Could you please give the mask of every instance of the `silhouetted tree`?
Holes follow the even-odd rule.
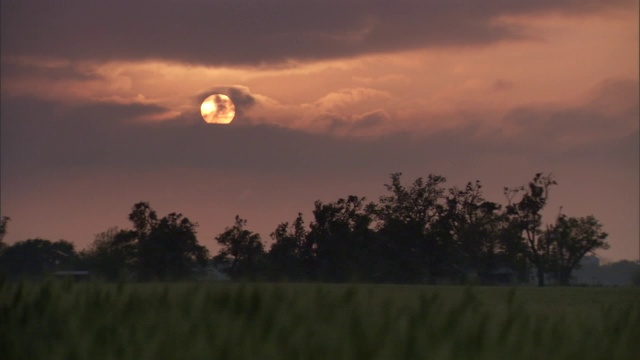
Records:
[[[113,228],[97,235],[91,248],[82,253],[82,258],[92,271],[110,280],[127,277],[134,272],[138,279],[155,280],[170,280],[186,278],[197,272],[197,268],[206,266],[209,257],[207,249],[197,243],[196,230],[197,225],[179,213],[171,213],[164,217],[159,219],[156,213],[150,206],[148,202],[137,202],[128,217],[134,226],[133,230],[120,230]]]
[[[380,197],[378,204],[366,204],[365,199],[352,195],[327,204],[319,200],[314,203],[313,218],[307,230],[301,214],[291,223],[280,223],[271,235],[273,243],[267,254],[259,234],[246,229],[247,221],[237,216],[233,225],[215,238],[221,247],[213,262],[234,279],[278,279],[340,282],[349,281],[366,281],[403,283],[436,282],[442,279],[462,279],[471,271],[489,277],[494,269],[506,265],[517,272],[520,280],[528,280],[531,267],[535,266],[539,286],[545,286],[545,276],[550,274],[566,285],[583,257],[597,249],[608,248],[602,226],[593,216],[573,218],[560,215],[554,224],[542,231],[542,212],[547,203],[550,187],[557,184],[550,175],[536,174],[527,186],[503,189],[508,203],[502,212],[500,205],[484,198],[480,181],[470,182],[463,188],[444,189],[445,177],[431,174],[426,179],[418,178],[408,186],[403,185],[400,172],[390,175],[390,183],[384,185],[388,193]],[[140,279],[161,280],[179,279],[191,276],[197,268],[205,266],[209,259],[208,249],[198,244],[196,233],[197,225],[179,213],[172,213],[160,218],[146,201],[134,204],[128,218],[134,226],[131,230],[111,229],[96,235],[92,246],[80,253],[80,259],[92,272],[108,280],[122,279],[134,274]],[[73,266],[78,258],[71,243],[64,241],[52,242],[40,239],[25,240],[8,247],[2,243],[9,217],[0,218],[0,270],[11,276],[21,277],[36,276]]]
[[[556,223],[548,228],[545,234],[550,250],[550,268],[554,277],[558,280],[561,285],[568,285],[570,280],[572,271],[578,267],[580,262],[584,256],[598,249],[609,249],[609,244],[605,241],[608,235],[602,230],[602,226],[593,215],[577,218],[567,216],[563,214],[557,218]]]
[[[315,201],[315,208],[313,212],[314,220],[310,225],[310,231],[307,237],[308,241],[307,247],[313,249],[316,278],[323,281],[340,282],[351,280],[367,280],[371,275],[372,267],[370,250],[373,231],[369,228],[372,222],[371,214],[366,210],[365,199],[351,195],[345,199],[341,198],[337,201],[325,204],[320,201]]]
[[[135,231],[127,230],[121,230],[116,227],[112,227],[105,231],[95,235],[95,239],[90,247],[79,254],[85,267],[91,270],[92,276],[96,276],[108,280],[123,280],[132,276],[137,272],[137,235]]]
[[[501,263],[498,252],[500,248],[499,239],[499,231],[503,220],[499,213],[500,205],[496,203],[485,200],[481,191],[482,187],[478,180],[474,183],[469,182],[463,190],[456,187],[449,188],[444,211],[441,216],[441,222],[448,230],[456,247],[456,254],[450,257],[455,264],[454,268],[461,268],[463,275],[470,271],[476,271],[481,278],[486,276]]]
[[[196,230],[197,224],[192,222],[181,214],[177,213],[171,213],[155,222],[134,222],[138,236],[138,245],[137,250],[139,271],[143,278],[150,279],[178,279],[188,277],[193,274],[195,267],[205,267],[208,259],[208,250],[197,243]],[[136,218],[134,213],[131,217]],[[143,226],[138,228],[139,224]]]
[[[225,231],[216,237],[216,241],[221,245],[218,255],[214,256],[214,261],[222,270],[235,279],[244,278],[254,279],[262,275],[257,273],[265,267],[259,268],[262,263],[265,255],[264,246],[260,239],[260,235],[245,229],[247,221],[236,214],[234,226],[225,228]]]
[[[2,250],[6,245],[3,241],[5,235],[7,231],[7,225],[10,218],[6,216],[2,216],[0,219],[0,250]]]
[[[527,255],[527,245],[524,241],[522,235],[522,230],[519,224],[512,223],[506,213],[500,215],[501,220],[497,230],[498,249],[498,263],[502,264],[515,271],[518,281],[523,282],[529,282],[531,273],[529,257]]]
[[[308,233],[304,226],[304,221],[300,212],[292,225],[286,222],[278,225],[275,231],[270,235],[274,242],[271,247],[268,254],[271,272],[274,277],[279,280],[284,279],[297,281],[313,278],[313,270],[312,268],[313,256],[312,250],[307,241],[307,237]]]
[[[558,184],[550,175],[545,175],[537,173],[527,187],[504,188],[504,194],[508,201],[506,209],[506,213],[512,225],[519,233],[525,245],[523,248],[524,254],[530,263],[536,267],[539,286],[545,286],[545,268],[549,261],[550,251],[550,245],[543,233],[542,227],[542,211],[546,204],[548,199],[550,186]],[[518,194],[522,194],[520,200],[516,202],[515,198]]]
[[[446,180],[443,176],[429,175],[426,180],[418,177],[408,189],[401,182],[401,173],[392,173],[391,178],[391,184],[384,184],[390,195],[381,196],[374,212],[378,221],[377,229],[385,244],[393,272],[385,275],[391,281],[409,282],[434,281],[445,272],[445,268],[450,261],[447,257],[446,248],[450,245],[442,235],[447,232],[432,231],[443,210],[444,190],[442,186]]]
[[[128,217],[133,224],[133,225],[138,237],[143,237],[148,236],[153,229],[154,229],[158,222],[157,214],[150,206],[149,202],[137,202],[133,207],[131,212]]]
[[[97,234],[91,247],[81,253],[82,260],[92,273],[108,280],[126,279],[134,276],[142,280],[173,280],[191,277],[201,268],[205,267],[209,257],[208,250],[203,246],[199,245],[196,235],[196,229],[197,225],[179,213],[171,213],[160,219],[147,202],[139,202],[133,205],[132,210],[128,217],[134,228],[130,230],[120,230],[116,228],[111,228],[104,232]]]
[[[34,278],[53,273],[58,270],[70,270],[77,262],[77,256],[73,244],[64,240],[59,240],[54,242],[42,239],[27,239],[29,240],[20,241],[6,248],[0,255],[0,267],[3,273],[13,278]]]

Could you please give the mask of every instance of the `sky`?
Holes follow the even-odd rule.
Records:
[[[604,226],[611,249],[597,252],[604,260],[638,259],[640,253],[639,100],[639,5],[637,0],[428,0],[416,1],[182,0],[96,1],[74,0],[1,0],[1,52],[0,213],[10,217],[6,243],[38,237],[52,240],[67,239],[81,249],[93,242],[94,235],[114,226],[130,228],[127,217],[134,203],[147,200],[160,216],[177,211],[198,223],[198,241],[216,253],[215,238],[240,215],[265,241],[280,222],[292,222],[300,211],[309,223],[314,201],[332,202],[353,194],[375,202],[384,192],[390,173],[401,172],[404,183],[433,174],[446,176],[449,188],[480,179],[487,199],[505,205],[503,188],[526,185],[537,172],[552,173],[558,184],[551,191],[544,222],[552,223],[559,210],[571,217],[594,215]],[[206,124],[200,115],[200,104],[209,94],[226,93],[236,105],[236,117],[230,125]]]

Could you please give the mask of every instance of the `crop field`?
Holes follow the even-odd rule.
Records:
[[[0,283],[0,352],[5,359],[383,359],[636,359],[640,351],[640,288],[531,288],[375,285],[193,283],[125,284],[54,282]]]

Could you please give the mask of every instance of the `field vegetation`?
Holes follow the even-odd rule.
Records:
[[[0,286],[0,344],[5,359],[384,359],[635,359],[640,351],[640,288],[568,288],[427,286],[409,285],[190,283],[110,283],[48,281],[44,282],[3,282]]]

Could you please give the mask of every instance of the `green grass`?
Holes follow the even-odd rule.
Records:
[[[0,351],[5,359],[354,359],[633,359],[640,353],[640,288],[525,288],[429,286],[278,284],[213,284],[191,283],[153,284],[117,284],[47,282],[43,283],[0,283]]]

